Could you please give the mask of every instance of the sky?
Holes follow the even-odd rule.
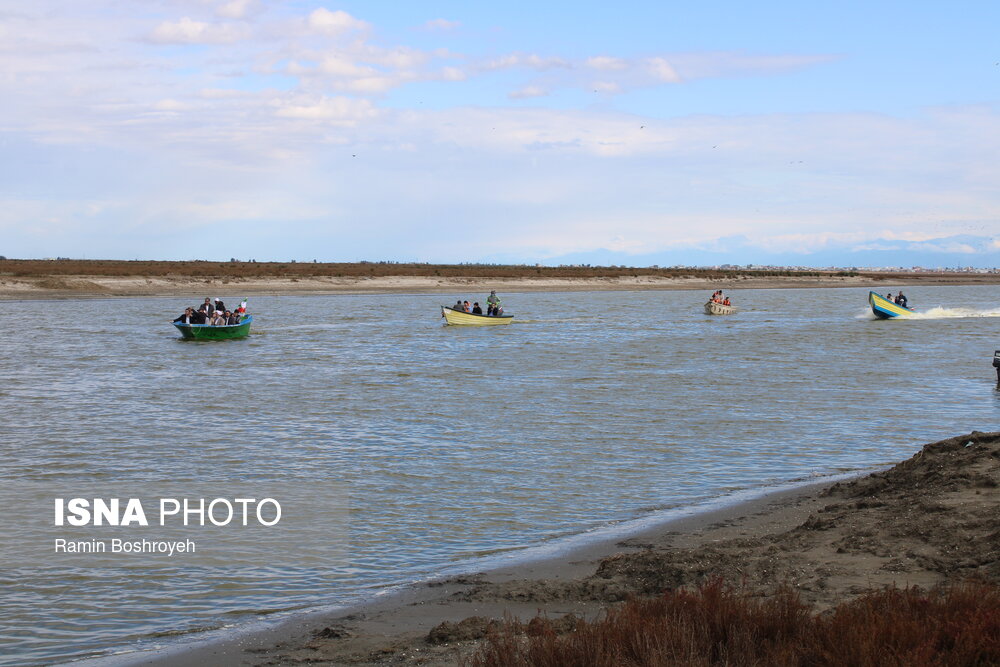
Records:
[[[698,265],[765,263],[813,266],[999,266],[1000,254],[1000,2],[585,2],[300,2],[296,0],[0,0],[0,256],[23,258],[386,261]]]

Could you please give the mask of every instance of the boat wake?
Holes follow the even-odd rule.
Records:
[[[915,312],[892,320],[925,320],[971,318],[983,318],[1000,317],[1000,308],[982,310],[971,308],[955,308],[935,307],[923,312]],[[878,320],[869,308],[857,315],[855,319],[872,320]]]
[[[975,318],[1000,317],[1000,308],[985,310],[981,310],[970,308],[952,308],[936,307],[924,312],[918,312],[907,316],[906,319],[937,319],[960,318]]]

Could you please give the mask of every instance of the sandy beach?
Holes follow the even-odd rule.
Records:
[[[879,289],[899,285],[955,285],[994,284],[1000,281],[1000,274],[952,273],[862,273],[851,271],[827,271],[676,269],[612,267],[550,267],[361,263],[349,264],[164,262],[77,260],[1,260],[0,265],[0,299],[46,299],[166,296],[202,297],[207,296],[408,293],[476,293],[495,289],[502,292],[632,290],[697,290],[771,288],[866,287]]]
[[[675,520],[622,539],[597,542],[559,557],[417,585],[353,609],[294,618],[275,626],[156,655],[126,656],[114,664],[170,665],[285,665],[289,664],[354,665],[416,664],[453,665],[472,654],[495,620],[513,616],[526,621],[539,614],[571,628],[574,617],[589,619],[630,596],[654,596],[665,590],[694,586],[717,577],[765,596],[786,583],[820,611],[869,591],[889,585],[926,587],[974,578],[1000,583],[1000,532],[995,519],[1000,513],[1000,433],[975,432],[923,446],[913,457],[889,469],[836,483],[818,483],[767,495],[745,503]]]
[[[707,279],[696,277],[675,278],[648,276],[630,277],[558,278],[490,278],[486,277],[440,278],[413,276],[393,276],[366,278],[345,277],[200,279],[191,277],[166,278],[162,277],[51,276],[40,278],[0,278],[0,299],[49,299],[172,296],[200,299],[203,295],[274,295],[412,293],[487,293],[492,290],[509,293],[538,291],[663,290],[711,290],[852,287],[886,288],[901,285],[935,285],[980,284],[992,282],[976,279],[913,277],[878,280],[862,276],[846,277],[780,276]]]

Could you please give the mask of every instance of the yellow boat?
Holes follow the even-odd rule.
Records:
[[[513,315],[507,315],[493,316],[469,313],[448,307],[442,306],[442,317],[445,317],[447,325],[481,326],[509,325],[513,320]]]
[[[874,315],[880,319],[889,319],[899,317],[905,317],[914,313],[912,309],[898,305],[884,297],[873,291],[869,292],[869,302]]]

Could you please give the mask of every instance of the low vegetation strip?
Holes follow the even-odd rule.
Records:
[[[969,666],[1000,664],[1000,588],[990,583],[971,582],[929,590],[888,588],[866,594],[823,613],[814,613],[791,588],[782,588],[774,595],[765,597],[727,585],[719,578],[691,591],[681,588],[652,599],[632,599],[609,610],[604,618],[590,623],[579,619],[571,629],[561,628],[541,616],[526,624],[513,619],[494,626],[469,663],[475,667],[566,667],[586,665],[597,667],[691,665],[768,665],[793,667],[858,665]]]
[[[127,276],[148,277],[249,278],[284,277],[375,277],[398,276],[430,277],[525,278],[541,277],[548,278],[646,277],[680,278],[685,277],[711,279],[741,277],[792,277],[854,277],[858,272],[779,269],[746,269],[730,268],[710,269],[576,265],[566,266],[507,265],[474,263],[462,264],[441,264],[378,262],[334,263],[311,262],[201,261],[137,261],[56,259],[45,260],[0,259],[0,275],[16,277],[72,276],[117,277]]]

